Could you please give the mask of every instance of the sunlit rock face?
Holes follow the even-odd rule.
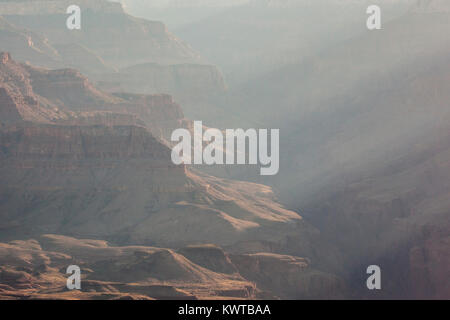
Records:
[[[0,189],[2,224],[5,231],[0,235],[5,239],[13,239],[18,234],[32,236],[47,232],[113,240],[119,243],[150,244],[173,247],[202,243],[215,243],[235,252],[278,251],[293,254],[313,255],[315,243],[318,239],[317,231],[304,222],[298,213],[286,209],[276,202],[270,188],[259,184],[221,179],[188,170],[185,166],[174,165],[171,159],[171,151],[165,139],[171,126],[176,127],[185,123],[181,109],[169,95],[145,95],[124,93],[113,95],[98,90],[85,76],[72,69],[48,70],[17,63],[7,54],[2,54],[2,63],[0,67],[1,93],[7,103],[2,104],[0,110],[8,119],[0,128],[0,172],[4,183]],[[19,104],[33,96],[35,104]],[[16,95],[11,99],[10,91]]]
[[[4,18],[11,24],[19,28],[31,30],[37,34],[41,34],[47,38],[49,42],[64,53],[72,53],[72,60],[83,62],[82,56],[86,55],[86,63],[90,53],[96,55],[111,67],[122,67],[149,62],[166,64],[195,62],[199,62],[200,58],[197,53],[168,31],[163,23],[134,18],[123,12],[110,12],[90,10],[82,6],[81,16],[83,24],[80,30],[73,32],[66,27],[67,16],[65,9],[57,13],[23,14],[19,12],[4,14]],[[79,58],[75,57],[78,51]],[[78,48],[73,46],[78,44]]]
[[[163,23],[132,17],[124,11],[119,3],[104,1],[85,0],[80,3],[82,26],[80,30],[69,30],[66,26],[67,15],[66,10],[71,1],[31,1],[26,4],[0,1],[0,39],[3,44],[2,50],[6,50],[12,53],[22,62],[29,61],[32,65],[53,68],[75,68],[87,75],[103,89],[110,92],[118,91],[145,94],[154,94],[167,93],[175,96],[177,100],[192,101],[225,91],[225,82],[221,73],[216,66],[211,65],[190,46],[169,31]],[[33,10],[35,5],[40,10]]]
[[[0,1],[0,46],[13,54],[0,53],[0,298],[133,298],[137,299],[164,298],[391,298],[448,299],[450,295],[449,279],[450,119],[449,1],[395,1],[411,5],[395,13],[383,6],[383,30],[366,31],[364,11],[372,1],[250,0],[243,11],[225,10],[225,39],[200,24],[190,32],[230,63],[237,57],[236,69],[255,66],[251,77],[240,78],[229,93],[218,67],[206,64],[195,50],[166,30],[165,24],[131,17],[117,4],[95,0],[81,1],[83,23],[81,31],[69,32],[65,27],[67,1]],[[172,162],[169,139],[174,128],[191,128],[191,121],[186,119],[181,106],[190,106],[190,114],[209,122],[226,123],[224,127],[255,126],[281,128],[281,174],[267,180],[290,210],[279,204],[269,186],[229,178],[263,181],[248,170],[223,170],[221,179]],[[85,285],[89,292],[73,293],[65,291],[65,267],[75,258],[88,271]],[[383,283],[382,291],[367,291],[365,271],[369,263],[381,266]],[[269,14],[282,8],[300,22],[273,29]],[[332,3],[337,4],[321,25],[309,9]],[[201,7],[210,2],[161,2],[161,7]],[[246,1],[229,1],[226,6],[240,5]],[[216,42],[204,41],[207,30]],[[240,23],[230,24],[236,16],[241,11]],[[342,21],[354,21],[345,28],[340,28]],[[228,46],[237,39],[242,47]],[[263,68],[274,57],[282,58]],[[302,33],[279,32],[299,29]],[[391,0],[373,1],[387,5]],[[264,15],[250,15],[260,9]],[[254,59],[259,52],[265,59]],[[289,55],[280,54],[284,47]]]
[[[218,246],[212,245],[198,245],[186,247],[178,250],[145,246],[116,246],[102,240],[83,239],[51,234],[44,234],[34,239],[20,240],[0,243],[0,299],[186,299],[275,299],[305,295],[314,296],[320,292],[330,297],[339,298],[333,291],[339,288],[338,281],[331,276],[314,269],[306,259],[293,256],[270,254],[248,255],[230,254]],[[82,271],[81,290],[69,291],[66,287],[67,275],[66,270],[75,260]],[[281,275],[273,277],[273,273]]]

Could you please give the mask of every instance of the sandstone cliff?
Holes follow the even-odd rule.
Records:
[[[100,57],[109,65],[119,67],[148,62],[164,63],[199,62],[201,57],[188,46],[168,31],[163,23],[140,19],[130,16],[124,12],[120,4],[103,0],[85,0],[78,3],[82,11],[82,30],[71,31],[66,28],[66,20],[68,16],[66,12],[67,6],[74,4],[69,1],[31,1],[15,3],[0,1],[0,12],[8,21],[14,25],[31,30],[48,38],[49,42],[57,46],[77,44],[89,49]],[[130,52],[129,48],[134,48]]]
[[[222,92],[225,88],[224,80],[219,70],[205,61],[188,45],[168,31],[163,23],[135,18],[125,13],[119,4],[106,1],[85,0],[78,4],[82,11],[82,30],[67,30],[66,25],[67,14],[65,10],[71,1],[28,1],[17,3],[0,0],[0,38],[2,45],[0,49],[11,52],[22,62],[28,61],[34,65],[49,68],[74,68],[83,72],[107,91],[133,92],[143,94],[165,93],[173,95],[179,100],[193,103],[205,97]]]
[[[18,240],[0,244],[0,299],[176,299],[276,299],[286,297],[297,297],[309,289],[313,293],[321,288],[327,290],[327,296],[335,297],[333,290],[339,289],[328,276],[312,269],[306,259],[293,256],[268,254],[246,255],[231,255],[219,247],[210,245],[184,248],[177,252],[171,249],[141,246],[114,246],[105,241],[98,240],[78,239],[59,235],[47,234],[34,239],[23,241]],[[81,290],[71,291],[66,289],[67,274],[65,273],[67,266],[75,263],[81,268]]]
[[[178,246],[195,243],[215,243],[226,246],[237,252],[254,252],[260,250],[284,250],[285,252],[311,254],[312,250],[310,235],[314,237],[315,231],[304,223],[297,213],[287,210],[275,202],[271,189],[261,185],[229,181],[189,171],[183,166],[173,166],[170,157],[170,149],[158,138],[169,133],[170,129],[186,122],[179,106],[167,95],[108,94],[96,89],[81,73],[68,69],[51,71],[15,63],[8,54],[4,53],[0,73],[3,78],[2,86],[14,88],[19,98],[32,95],[38,103],[28,106],[31,115],[41,115],[39,102],[44,101],[65,117],[51,117],[46,114],[43,121],[34,121],[31,116],[19,113],[25,105],[6,103],[1,105],[1,111],[18,121],[1,128],[1,176],[6,183],[1,187],[5,201],[1,203],[4,229],[3,237],[9,237],[17,232],[32,235],[47,232],[73,234],[82,236],[112,238],[127,243],[156,243],[166,246]]]
[[[25,66],[18,64],[12,60],[9,53],[0,53],[0,116],[1,114],[0,122],[5,123],[24,121],[47,122],[68,116],[64,112],[60,112],[58,108],[55,104],[36,94],[33,90],[29,74]]]
[[[103,59],[91,50],[77,43],[61,44],[50,43],[46,36],[22,27],[15,26],[2,16],[0,16],[0,41],[1,45],[0,50],[4,50],[9,52],[14,56],[16,60],[23,62],[28,62],[34,65],[49,68],[62,68],[66,67],[76,68],[82,71],[90,74],[95,73],[105,73],[114,71],[113,67],[107,66]]]
[[[290,245],[308,254],[311,249],[307,236],[315,232],[303,222],[298,214],[283,208],[272,200],[270,188],[254,184],[235,182],[191,173],[182,166],[174,166],[170,159],[170,149],[152,136],[145,127],[125,126],[93,126],[31,125],[3,128],[1,136],[0,172],[4,183],[1,188],[2,199],[1,204],[2,238],[9,238],[17,234],[32,235],[48,232],[112,239],[125,243],[156,244],[175,247],[192,243],[213,243],[233,247],[235,251],[248,250],[246,242],[267,242],[266,247],[288,248],[289,237],[302,236],[304,243],[295,244],[292,239]]]
[[[99,82],[100,87],[108,91],[116,91],[140,93],[167,93],[175,96],[178,101],[201,101],[206,97],[221,93],[223,93],[226,89],[225,81],[217,67],[211,65],[189,64],[162,65],[154,64],[142,64],[122,69],[118,72],[107,77],[103,76],[100,78],[108,80]]]
[[[0,299],[124,299],[189,299],[205,298],[214,299],[231,297],[243,299],[256,298],[259,292],[254,283],[246,280],[238,274],[229,275],[215,272],[202,267],[190,261],[183,256],[169,249],[137,246],[121,247],[111,246],[104,241],[88,240],[79,240],[67,237],[52,235],[44,235],[37,240],[15,241],[0,244]],[[67,266],[75,263],[80,266],[82,276],[81,291],[69,291],[66,287],[67,276],[65,273]]]
[[[180,106],[175,102],[171,96],[162,94],[142,95],[124,93],[112,95],[98,90],[84,75],[72,69],[51,70],[20,64],[14,61],[8,53],[1,54],[0,75],[1,84],[0,96],[4,104],[0,110],[3,116],[1,122],[33,121],[37,122],[67,124],[87,124],[94,125],[98,124],[145,125],[157,137],[168,141],[173,130],[180,127],[189,127],[189,122],[185,119]]]

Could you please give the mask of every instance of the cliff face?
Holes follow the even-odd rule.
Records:
[[[27,125],[23,127],[11,127],[2,132],[3,158],[5,160],[16,158],[24,162],[38,160],[48,160],[48,167],[60,160],[84,160],[88,159],[103,160],[117,160],[130,158],[153,159],[163,162],[170,163],[170,150],[153,137],[144,127],[124,126],[76,126],[41,125],[39,126]]]
[[[309,255],[311,251],[308,235],[314,233],[295,212],[284,209],[272,200],[270,189],[260,185],[234,182],[191,173],[183,166],[174,166],[170,159],[170,149],[152,136],[145,127],[125,126],[88,126],[34,125],[3,127],[0,137],[0,173],[3,183],[0,189],[0,207],[2,238],[37,235],[46,232],[110,239],[123,243],[152,244],[175,247],[193,243],[214,243],[227,246],[236,251],[249,250],[248,242],[252,242],[263,250],[270,250],[271,246],[287,251],[290,245]],[[289,237],[299,237],[303,240],[296,245],[294,239],[288,244]]]
[[[71,1],[23,1],[19,3],[0,0],[0,40],[3,50],[10,51],[20,62],[29,62],[33,65],[52,69],[73,68],[81,71],[96,83],[98,87],[108,92],[131,92],[139,94],[170,94],[185,105],[190,114],[196,109],[207,110],[210,106],[208,98],[225,91],[225,84],[222,74],[215,66],[209,65],[188,45],[169,32],[161,22],[151,21],[135,18],[125,13],[119,4],[106,1],[84,0],[78,4],[82,11],[82,30],[67,30],[66,25],[66,9]]]
[[[209,65],[188,45],[169,32],[161,22],[151,21],[135,18],[125,13],[119,4],[106,1],[86,0],[78,3],[82,11],[82,30],[67,30],[66,25],[66,8],[70,5],[70,1],[26,1],[18,3],[0,0],[0,39],[3,45],[2,49],[13,53],[20,62],[28,61],[34,65],[49,68],[74,68],[81,71],[100,84],[101,88],[111,92],[116,91],[145,94],[166,93],[192,102],[206,96],[222,92],[225,88],[223,77],[216,67]]]
[[[227,89],[223,78],[217,67],[211,65],[189,64],[179,64],[166,66],[155,64],[142,64],[122,69],[117,73],[101,79],[108,79],[99,83],[101,87],[108,91],[143,93],[151,94],[154,93],[168,93],[176,97],[177,101],[200,101],[206,97],[221,93]]]
[[[284,255],[264,253],[257,254],[237,255],[231,255],[231,260],[236,266],[240,274],[244,277],[258,284],[258,288],[270,292],[274,292],[283,299],[336,299],[344,297],[346,293],[344,283],[334,275],[316,270],[312,268],[308,259]]]
[[[157,137],[170,142],[170,135],[175,128],[186,127],[190,124],[184,117],[183,111],[170,95],[164,94],[155,94],[149,95],[125,93],[108,94],[94,87],[87,78],[78,72],[71,69],[57,70],[46,70],[27,67],[29,74],[30,80],[36,93],[49,100],[54,101],[73,112],[84,112],[84,119],[90,118],[87,112],[94,110],[101,110],[107,112],[112,112],[118,114],[128,114],[140,119],[141,122]],[[94,118],[99,118],[102,114],[97,114]],[[73,115],[70,120],[73,122]]]
[[[91,85],[87,79],[79,73],[70,69],[51,71],[18,64],[12,60],[9,54],[3,53],[1,57],[0,72],[0,111],[2,115],[0,169],[2,178],[6,182],[2,186],[2,195],[7,194],[16,188],[23,188],[23,183],[29,186],[37,198],[44,204],[50,202],[39,197],[39,193],[43,192],[48,196],[56,190],[65,190],[66,196],[80,194],[88,181],[97,184],[101,191],[97,199],[101,202],[111,188],[118,190],[128,184],[133,185],[132,178],[136,173],[130,166],[134,164],[142,177],[146,176],[149,190],[156,187],[160,192],[182,191],[186,177],[184,166],[173,166],[170,157],[170,149],[148,131],[145,122],[139,119],[137,113],[145,114],[156,121],[165,119],[176,120],[182,115],[170,97],[143,97],[135,103],[103,93]],[[5,212],[11,219],[10,212],[16,212],[16,218],[23,219],[25,229],[33,225],[27,218],[27,209],[20,205],[20,197],[6,204],[9,209]],[[63,228],[64,222],[45,218],[53,209],[48,209],[43,217],[37,219],[35,226],[50,224],[58,229]],[[110,181],[110,185],[100,177],[91,176],[91,170],[103,171],[103,175],[122,174],[125,180]],[[163,106],[172,103],[175,109],[165,114]]]
[[[67,7],[73,4],[69,1],[34,1],[15,3],[7,3],[0,1],[0,12],[8,22],[19,27],[24,28],[45,36],[55,46],[76,44],[83,46],[99,56],[109,65],[118,67],[147,62],[166,63],[195,62],[201,61],[198,54],[168,31],[162,23],[135,18],[128,15],[123,11],[120,4],[102,0],[85,0],[76,4],[82,9],[82,30],[71,31],[66,28],[66,20],[68,16],[66,12]],[[134,48],[130,52],[129,48]],[[40,9],[34,10],[35,7]]]
[[[321,258],[316,252],[329,250],[322,245],[316,230],[303,221],[297,213],[286,209],[276,202],[271,189],[263,185],[227,180],[193,172],[184,166],[173,166],[170,148],[156,136],[169,134],[171,126],[188,125],[179,106],[168,95],[108,94],[97,89],[79,72],[68,69],[51,71],[19,64],[4,53],[0,71],[1,87],[14,89],[19,99],[32,95],[39,103],[27,106],[37,114],[41,114],[39,107],[41,101],[58,110],[64,117],[55,118],[47,117],[45,123],[25,119],[16,103],[9,102],[0,105],[1,112],[18,121],[6,123],[0,127],[0,175],[3,182],[0,187],[0,238],[7,240],[35,237],[45,233],[50,233],[110,240],[122,244],[136,244],[179,248],[187,245],[214,243],[237,255],[248,253],[275,252],[309,257],[321,269]],[[232,262],[223,253],[215,254],[193,248],[184,251],[197,261],[214,269],[220,264]],[[254,297],[254,293],[239,286],[221,289],[219,294],[243,297]],[[154,261],[162,268],[170,268],[174,260],[184,259],[173,253],[167,252]],[[325,274],[320,280],[324,285],[316,290],[326,290],[337,283]],[[282,291],[282,285],[267,287],[277,295],[291,295],[295,291]],[[176,267],[172,274],[182,276],[184,268]],[[273,264],[266,269],[276,271],[277,262]],[[15,270],[2,270],[8,275],[15,274]],[[139,269],[142,261],[131,267]],[[102,269],[109,267],[102,261]],[[238,270],[235,265],[228,270]],[[109,278],[108,272],[102,280]]]
[[[7,243],[0,243],[0,299],[7,299],[145,299],[165,299],[228,298],[255,299],[260,293],[255,284],[236,274],[231,275],[215,272],[194,263],[170,249],[138,246],[111,246],[106,241],[92,240],[83,240],[53,235],[43,235],[36,240],[18,241]],[[68,291],[65,285],[67,276],[64,270],[76,260],[82,272],[82,290]]]
[[[79,72],[73,69],[48,70],[25,66],[28,72],[30,81],[36,93],[52,101],[56,101],[71,110],[76,111],[97,110],[105,109],[120,102],[121,100],[96,89],[89,81],[86,77]]]
[[[37,66],[52,68],[62,68],[66,67],[76,68],[84,72],[90,73],[114,72],[113,68],[108,66],[97,54],[85,47],[77,43],[61,44],[50,43],[46,36],[13,24],[8,21],[2,16],[0,16],[0,43],[2,43],[2,50],[6,50],[12,54],[16,60],[24,62],[29,62]]]
[[[0,87],[0,103],[2,106],[1,110],[0,108],[0,113],[1,123],[3,123],[18,122],[22,120],[22,118],[18,110],[16,102],[13,100],[13,96],[8,92],[6,88]]]
[[[53,119],[65,118],[67,116],[64,112],[60,112],[56,105],[45,99],[35,94],[32,87],[29,74],[24,66],[18,64],[12,60],[9,53],[0,53],[0,98],[2,103],[0,105],[0,113],[2,116],[0,122],[5,123],[22,121],[49,122]]]
[[[171,132],[176,128],[186,127],[190,124],[185,119],[180,106],[175,102],[171,96],[162,94],[142,95],[124,93],[113,95],[100,91],[81,73],[72,69],[50,70],[20,64],[14,61],[8,53],[3,53],[1,57],[0,74],[1,85],[0,96],[3,102],[0,111],[3,115],[2,122],[31,121],[35,122],[80,125],[134,125],[145,126],[157,137],[169,141]]]
[[[315,231],[302,221],[299,215],[283,208],[274,201],[270,188],[256,184],[235,182],[191,173],[185,167],[173,165],[170,159],[170,149],[156,139],[143,127],[128,126],[78,125],[27,125],[2,128],[0,136],[0,175],[4,183],[0,186],[1,238],[6,239],[34,236],[47,232],[113,240],[119,243],[150,244],[173,247],[178,247],[194,243],[214,243],[225,246],[235,252],[283,251],[311,256],[314,251],[312,241],[315,237]]]
[[[2,43],[2,50],[6,50],[14,55],[15,58],[21,61],[31,61],[36,64],[41,65],[45,65],[51,67],[57,67],[58,54],[56,50],[46,41],[46,39],[28,30],[14,26],[1,16],[0,17],[0,43]]]
[[[191,128],[191,121],[185,119],[183,112],[179,104],[175,102],[172,96],[165,94],[157,94],[149,95],[125,93],[114,94],[114,95],[126,101],[116,106],[117,110],[135,115],[144,122],[144,123],[153,135],[163,140],[169,144],[171,144],[171,135],[174,130],[178,128]]]
[[[192,246],[176,251],[171,249],[141,246],[114,246],[102,240],[78,239],[70,237],[48,234],[29,240],[0,243],[0,299],[7,299],[188,299],[274,299],[283,297],[286,291],[283,286],[294,277],[304,281],[287,284],[293,291],[299,294],[314,287],[325,287],[319,283],[328,283],[327,276],[321,274],[310,267],[306,259],[293,256],[279,255],[231,255],[218,246]],[[82,290],[68,291],[65,286],[67,277],[65,268],[76,260],[82,274]],[[278,277],[272,278],[273,273],[283,273],[286,281],[279,281]],[[261,260],[260,265],[252,262],[250,270],[248,261]],[[328,288],[330,297],[337,286]],[[308,284],[308,275],[312,273],[316,274]],[[264,283],[272,283],[268,288]]]
[[[105,111],[87,111],[85,112],[78,112],[71,117],[67,119],[61,120],[56,121],[56,123],[61,125],[68,126],[104,126],[108,127],[117,126],[131,126],[144,127],[147,125],[135,115],[127,113],[121,113]]]

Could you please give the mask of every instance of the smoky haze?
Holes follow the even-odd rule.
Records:
[[[0,187],[0,285],[7,279],[6,287],[0,287],[0,297],[57,298],[61,296],[60,282],[65,280],[64,271],[73,259],[89,272],[81,285],[89,289],[79,294],[85,299],[130,297],[137,298],[352,299],[450,299],[450,200],[450,4],[444,0],[309,0],[80,0],[82,23],[78,31],[66,28],[65,1],[27,0],[21,2],[0,0],[0,177],[4,182]],[[239,127],[257,136],[257,130],[272,130],[280,140],[270,140],[270,149],[279,151],[273,176],[262,176],[258,165],[215,165],[174,163],[172,133],[184,132],[195,141],[185,149],[195,154],[205,143],[197,133],[216,128],[218,135]],[[383,275],[383,290],[369,290],[366,284],[368,266],[379,266]],[[381,27],[370,31],[367,25],[369,4],[381,8]],[[256,158],[245,150],[239,154],[243,160]]]
[[[448,22],[449,6],[445,1],[415,1],[245,1],[224,6],[230,2],[188,3],[168,2],[156,8],[138,1],[127,1],[127,8],[149,18],[164,20],[175,33],[198,50],[209,62],[218,66],[224,75],[228,89],[225,94],[213,98],[201,106],[185,103],[187,115],[203,118],[209,125],[223,127],[256,126],[281,128],[281,168],[278,177],[262,179],[249,172],[238,172],[233,176],[272,185],[285,204],[301,213],[341,248],[347,261],[371,259],[375,255],[387,263],[393,275],[401,275],[401,270],[390,264],[395,254],[385,249],[391,245],[398,247],[409,246],[417,237],[415,224],[436,225],[450,213],[444,199],[449,191],[449,175],[443,172],[448,165],[431,165],[447,152],[449,110],[447,89],[450,43],[447,36],[450,26]],[[369,4],[378,4],[382,10],[382,30],[367,31],[365,10]],[[407,266],[409,257],[398,258]],[[375,246],[375,253],[366,253]],[[425,178],[430,173],[434,178]]]

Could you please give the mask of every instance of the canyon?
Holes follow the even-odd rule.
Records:
[[[383,7],[383,29],[370,32],[365,29],[365,3],[335,1],[254,1],[250,4],[236,3],[190,15],[194,2],[163,5],[156,11],[168,19],[167,24],[133,16],[119,4],[100,0],[81,0],[83,29],[68,31],[65,25],[67,1],[0,1],[0,111],[0,299],[432,299],[447,299],[450,295],[449,219],[450,209],[449,79],[449,11],[446,1],[374,1]],[[200,118],[207,128],[280,128],[280,168],[278,175],[262,177],[255,166],[223,166],[175,165],[171,159],[172,133],[178,128],[194,134],[194,121]],[[83,290],[67,291],[65,270],[71,263],[81,266]],[[366,290],[367,266],[376,264],[382,270],[382,290]],[[140,16],[154,15],[147,2],[127,0],[130,9],[135,5]],[[330,17],[321,24],[312,23],[319,17]]]
[[[415,4],[402,15],[385,23],[379,32],[366,31],[294,63],[288,64],[233,89],[223,106],[251,125],[256,122],[263,126],[281,128],[284,138],[280,140],[280,174],[271,179],[259,177],[250,172],[223,175],[271,185],[282,202],[289,207],[301,212],[304,219],[316,227],[328,241],[338,246],[344,260],[340,262],[347,267],[339,273],[352,285],[356,297],[377,298],[448,298],[449,291],[448,237],[450,233],[449,222],[448,152],[449,126],[449,41],[441,32],[450,29],[448,5],[440,1],[428,1]],[[360,270],[378,261],[388,284],[379,292],[367,292]],[[229,117],[229,123],[233,123],[235,118]]]
[[[104,0],[95,1],[87,0],[79,2],[83,24],[81,30],[70,30],[66,28],[66,10],[72,3],[68,1],[27,1],[19,3],[1,0],[0,5],[0,36],[3,51],[8,51],[22,61],[27,61],[36,66],[51,68],[62,68],[69,67],[79,70],[85,74],[101,88],[110,92],[124,92],[153,94],[158,93],[170,94],[180,102],[191,103],[217,92],[222,92],[227,89],[221,73],[216,66],[211,65],[187,44],[168,31],[162,22],[136,18],[126,13],[120,4]]]
[[[309,256],[302,267],[293,270],[293,276],[302,282],[320,281],[321,287],[312,289],[316,295],[329,290],[329,286],[342,286],[338,277],[322,268],[321,256],[314,253],[322,243],[316,230],[303,221],[298,213],[285,209],[277,203],[270,188],[262,185],[213,177],[171,162],[171,150],[164,138],[163,131],[186,121],[179,107],[170,96],[162,95],[109,94],[95,88],[86,77],[72,69],[49,70],[15,62],[9,53],[2,53],[0,61],[1,104],[0,149],[0,174],[3,182],[0,188],[0,239],[8,252],[14,251],[18,235],[31,243],[33,253],[22,253],[49,257],[50,262],[38,276],[25,274],[35,266],[32,262],[24,272],[14,262],[21,258],[7,254],[0,257],[5,268],[1,277],[6,296],[24,295],[32,298],[52,288],[55,294],[63,289],[57,284],[44,281],[60,268],[59,260],[53,264],[51,255],[30,240],[45,234],[70,236],[73,242],[86,241],[76,239],[97,239],[122,246],[137,245],[163,248],[157,250],[173,250],[197,244],[204,257],[193,249],[181,250],[199,264],[206,264],[213,269],[224,259],[224,252],[215,257],[215,249],[200,249],[211,244],[222,247],[242,266],[243,273],[248,272],[245,265],[255,259],[268,260],[267,270],[279,268],[278,264],[288,267],[291,261],[303,261],[301,255]],[[272,297],[307,296],[308,289],[295,287],[286,292],[279,285],[265,282],[264,277],[248,280],[240,274],[238,265],[233,264],[225,268],[234,272],[242,285],[221,290],[240,298],[246,286],[257,288],[258,281]],[[103,291],[119,291],[124,295],[133,293],[134,289],[122,283],[117,287],[111,283],[107,272],[98,267],[99,276],[107,283],[92,282],[96,295],[107,297]],[[178,296],[177,290],[167,289],[166,298]],[[106,266],[89,256],[85,262]],[[80,294],[71,298],[87,298],[92,296]],[[242,297],[255,298],[256,293],[246,294]],[[205,297],[193,290],[192,297]],[[161,297],[149,293],[145,298]],[[147,287],[145,275],[142,286]],[[138,262],[145,269],[146,263]],[[157,264],[165,265],[164,259]],[[259,257],[262,252],[268,255]]]

